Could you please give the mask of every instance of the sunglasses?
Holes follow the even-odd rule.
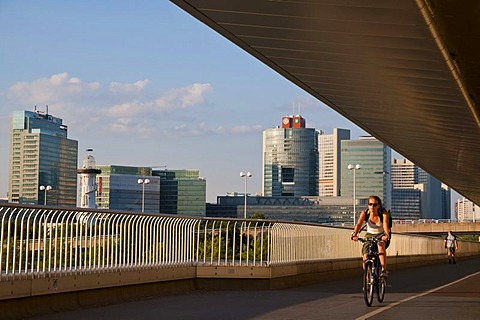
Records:
[[[368,203],[369,206],[377,207],[378,205],[378,203]]]

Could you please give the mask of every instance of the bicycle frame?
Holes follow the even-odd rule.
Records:
[[[377,285],[381,270],[381,266],[378,247],[378,242],[381,242],[375,238],[366,239],[366,242],[369,242],[367,257],[367,258],[364,263],[371,262],[373,265],[372,273],[374,281],[374,284]]]
[[[366,259],[364,262],[364,296],[367,306],[371,306],[373,299],[373,292],[376,291],[377,293],[377,297],[379,302],[383,301],[385,292],[386,284],[386,280],[380,277],[381,273],[381,266],[378,247],[378,243],[383,241],[375,238],[369,238],[365,239],[361,238],[357,238],[362,242],[368,242],[368,251]]]

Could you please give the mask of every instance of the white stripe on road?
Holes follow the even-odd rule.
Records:
[[[416,298],[421,297],[442,289],[457,283],[465,280],[473,276],[479,275],[480,273],[480,272],[475,272],[477,273],[472,274],[460,279],[439,287],[430,290],[417,295],[406,298],[397,302],[392,303],[388,305],[375,310],[371,312],[361,316],[355,319],[356,320],[364,320],[375,315],[388,310],[396,306]]]

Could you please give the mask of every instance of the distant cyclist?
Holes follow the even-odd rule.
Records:
[[[390,241],[389,216],[388,212],[383,208],[381,199],[377,196],[373,195],[368,198],[368,209],[362,211],[351,235],[351,239],[358,242],[358,234],[366,221],[367,231],[365,238],[374,237],[382,240],[378,245],[380,261],[382,266],[382,277],[387,277],[387,264],[386,249],[388,248]],[[363,259],[365,262],[368,252],[368,243],[364,243],[362,250]]]
[[[453,235],[452,231],[449,231],[448,234],[444,240],[444,245],[447,251],[448,262],[449,264],[453,263],[454,264],[456,263],[455,258],[455,251],[458,250],[458,245],[457,240],[455,235]]]

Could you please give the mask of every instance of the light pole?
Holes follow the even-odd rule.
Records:
[[[250,177],[252,177],[252,173],[250,172],[244,173],[243,171],[241,172],[240,173],[240,177],[245,178],[245,194],[244,211],[244,219],[246,219],[247,215],[247,179]]]
[[[44,203],[45,207],[47,203],[47,191],[52,190],[52,187],[49,185],[46,186],[42,185],[38,188],[42,191],[44,191]]]
[[[359,164],[349,164],[348,167],[349,170],[353,170],[353,224],[355,227],[356,221],[356,171],[361,169],[361,165]]]
[[[138,178],[137,183],[142,185],[142,214],[144,211],[145,193],[145,184],[149,184],[150,182],[150,180],[148,179],[139,179]]]

